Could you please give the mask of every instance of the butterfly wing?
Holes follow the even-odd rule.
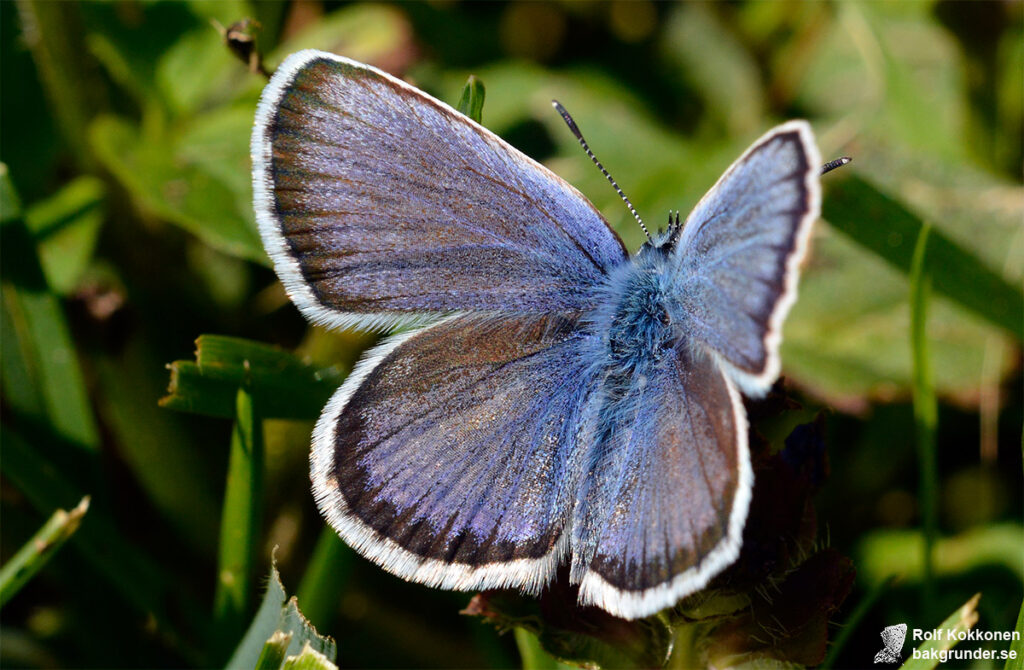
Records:
[[[576,431],[595,377],[580,354],[582,334],[574,320],[559,317],[483,319],[454,316],[426,329],[393,338],[370,353],[329,402],[315,430],[311,460],[314,495],[322,513],[350,546],[391,572],[409,580],[449,589],[517,587],[535,593],[548,581],[568,547],[566,528],[581,469]]]
[[[324,52],[304,51],[291,55],[277,70],[261,98],[252,138],[253,178],[257,219],[264,243],[292,300],[315,323],[342,327],[385,328],[455,311],[482,311],[525,314],[580,310],[589,307],[608,270],[627,258],[623,245],[594,207],[573,187],[490,132],[426,94],[374,68]]]
[[[737,557],[749,504],[753,479],[748,450],[746,416],[739,393],[714,359],[696,348],[683,345],[642,376],[636,376],[615,402],[606,405],[592,431],[596,443],[588,458],[588,473],[574,514],[572,580],[580,583],[580,604],[594,604],[618,616],[632,619],[649,615],[675,604],[680,598],[698,590]]]
[[[795,299],[799,266],[806,249],[812,223],[818,218],[820,209],[820,157],[808,123],[795,120],[779,126],[760,139],[729,168],[688,217],[676,250],[676,289],[692,335],[712,347],[742,391],[753,396],[763,395],[778,376],[781,325]]]

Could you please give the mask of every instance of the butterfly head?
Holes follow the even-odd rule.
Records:
[[[669,213],[668,225],[666,229],[661,229],[647,240],[637,254],[646,253],[652,251],[657,251],[664,255],[668,255],[675,247],[682,233],[684,222],[681,222],[678,211]]]

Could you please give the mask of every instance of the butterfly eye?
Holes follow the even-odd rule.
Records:
[[[658,318],[661,323],[666,326],[671,325],[672,321],[671,317],[667,309],[664,305],[658,305],[659,311]]]

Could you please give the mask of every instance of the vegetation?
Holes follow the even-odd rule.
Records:
[[[931,630],[947,619],[961,627],[1005,632],[1024,625],[1024,499],[1022,495],[1022,377],[1024,234],[1024,5],[1006,2],[434,3],[46,1],[0,2],[0,274],[0,418],[3,524],[0,528],[0,664],[11,667],[307,667],[556,667],[552,657],[618,666],[661,664],[680,667],[769,663],[869,667],[889,624]],[[485,85],[482,123],[580,188],[635,250],[643,238],[632,218],[549,105],[555,97],[570,110],[595,152],[648,221],[691,207],[746,145],[776,123],[797,116],[812,121],[824,158],[852,155],[853,163],[824,177],[823,213],[781,348],[786,383],[766,402],[752,406],[760,482],[743,559],[710,589],[670,613],[634,624],[569,611],[556,589],[539,602],[509,593],[464,594],[438,591],[396,580],[350,551],[324,526],[310,498],[307,456],[312,423],[373,336],[310,328],[288,301],[265,255],[253,222],[248,146],[255,105],[266,78],[232,55],[218,29],[248,17],[267,70],[299,48],[317,47],[377,65],[476,115]],[[1008,642],[967,642],[962,647],[1007,650]],[[1004,667],[997,659],[970,667]]]

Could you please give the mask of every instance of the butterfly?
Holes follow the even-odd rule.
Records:
[[[820,207],[819,156],[809,124],[791,120],[762,136],[732,165],[681,225],[677,219],[631,256],[601,214],[576,189],[484,128],[412,86],[368,65],[310,49],[287,57],[266,87],[259,103],[251,143],[255,213],[264,245],[293,303],[315,325],[380,331],[404,327],[367,353],[327,404],[314,430],[310,460],[313,493],[322,515],[350,546],[391,573],[429,586],[461,590],[515,588],[537,595],[566,562],[580,602],[628,619],[648,616],[701,589],[738,556],[753,483],[742,394],[762,397],[779,375],[781,326],[796,296],[799,266]]]

